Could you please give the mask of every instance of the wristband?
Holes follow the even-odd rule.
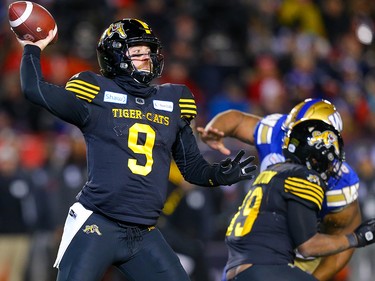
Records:
[[[355,234],[353,233],[349,234],[346,235],[346,236],[349,242],[350,248],[357,247],[358,245],[358,240]]]

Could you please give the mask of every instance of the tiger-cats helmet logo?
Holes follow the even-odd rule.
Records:
[[[122,22],[118,22],[110,25],[108,29],[104,32],[104,36],[106,36],[109,38],[111,38],[114,34],[118,34],[118,36],[122,39],[126,39],[127,37],[127,33],[126,35],[124,28],[123,29],[123,24]]]
[[[334,146],[335,152],[336,155],[340,155],[339,146],[337,135],[333,132],[329,130],[327,130],[323,132],[317,131],[312,132],[312,136],[313,137],[309,138],[308,143],[310,146],[314,146],[318,149],[319,149],[323,146],[324,146],[328,149],[332,146]]]
[[[103,234],[100,231],[98,226],[94,224],[92,225],[86,225],[84,229],[82,230],[87,234],[93,234],[95,233],[100,236]]]

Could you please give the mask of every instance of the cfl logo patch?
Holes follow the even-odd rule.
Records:
[[[100,236],[103,234],[100,231],[98,226],[94,224],[92,225],[86,225],[84,229],[82,230],[87,234],[93,234],[95,233]]]

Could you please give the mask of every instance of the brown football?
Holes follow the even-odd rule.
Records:
[[[54,34],[54,38],[50,44],[52,44],[56,42],[58,38],[57,25],[54,18],[47,9],[40,5],[36,3],[28,1],[18,1],[10,4],[8,11],[8,16],[11,29],[19,39],[24,40],[28,40],[34,42],[43,39],[47,37],[50,30],[53,30]]]

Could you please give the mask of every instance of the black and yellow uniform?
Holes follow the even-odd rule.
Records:
[[[163,207],[166,197],[170,165],[172,156],[186,181],[203,186],[216,186],[222,184],[230,184],[220,165],[210,165],[201,155],[189,123],[196,115],[196,107],[193,95],[186,86],[169,84],[153,86],[136,82],[133,78],[127,75],[119,75],[111,79],[91,72],[83,72],[76,75],[69,80],[64,88],[43,81],[40,65],[40,48],[28,44],[24,49],[21,65],[21,84],[23,92],[27,99],[45,108],[58,117],[76,126],[82,131],[87,147],[88,180],[77,197],[78,202],[70,208],[55,266],[59,268],[58,280],[98,281],[109,265],[114,264],[127,276],[128,280],[189,280],[177,258],[158,230],[154,227]],[[238,167],[239,174],[234,175],[235,180],[240,180],[243,174],[242,167]]]
[[[81,129],[87,145],[88,173],[88,180],[81,192],[78,199],[85,207],[116,220],[146,225],[154,225],[159,216],[165,200],[172,155],[186,180],[197,184],[209,186],[209,174],[211,166],[203,158],[198,149],[189,123],[196,115],[196,105],[192,94],[187,87],[181,85],[143,86],[139,84],[139,89],[132,88],[131,84],[136,84],[132,78],[125,76],[114,80],[89,72],[79,73],[67,82],[65,89],[40,81],[41,74],[32,66],[39,63],[39,47],[27,46],[23,57],[22,82],[26,88],[24,92],[27,98],[47,109],[57,116]]]
[[[293,266],[295,255],[294,249],[317,233],[317,214],[321,208],[324,196],[325,184],[318,174],[302,165],[287,162],[270,166],[257,177],[238,211],[233,218],[227,230],[226,237],[226,243],[229,251],[229,255],[226,270],[245,264],[253,264],[248,269],[237,275],[235,280],[316,280],[314,277]]]

